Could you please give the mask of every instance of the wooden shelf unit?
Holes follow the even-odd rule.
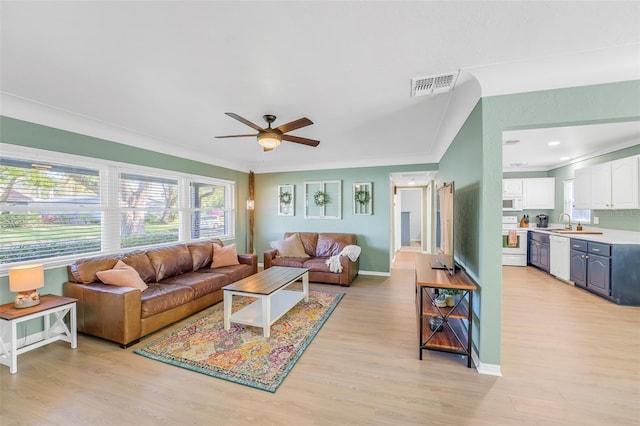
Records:
[[[459,354],[467,356],[467,366],[471,368],[472,328],[472,319],[473,293],[477,287],[469,278],[464,271],[458,271],[455,275],[451,275],[448,271],[432,269],[433,256],[428,254],[418,254],[416,258],[416,305],[419,327],[419,359],[422,359],[422,350],[433,350]],[[456,306],[438,308],[434,303],[436,289],[450,289],[459,290],[461,294],[456,297]],[[432,317],[442,317],[442,331],[431,331],[429,323]]]

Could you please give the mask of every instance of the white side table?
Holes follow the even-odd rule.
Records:
[[[15,309],[12,303],[0,305],[0,363],[9,367],[11,374],[15,374],[17,370],[17,356],[21,354],[59,340],[69,342],[72,348],[77,348],[76,299],[53,295],[42,295],[40,299],[40,304],[29,308]],[[18,347],[17,330],[17,325],[22,322],[28,321],[35,318],[44,318],[44,331],[39,335],[34,334],[24,338],[36,336],[36,340]],[[69,328],[63,319],[69,314]],[[51,324],[52,315],[54,320]]]

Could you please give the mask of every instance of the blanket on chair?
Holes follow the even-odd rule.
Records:
[[[329,267],[330,271],[336,273],[341,273],[343,268],[340,262],[340,256],[348,256],[350,260],[355,262],[358,258],[361,252],[361,248],[356,245],[346,245],[343,249],[338,255],[331,256],[326,262]]]

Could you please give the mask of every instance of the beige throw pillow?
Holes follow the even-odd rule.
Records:
[[[270,243],[271,248],[277,250],[277,256],[282,257],[309,258],[309,255],[305,251],[301,240],[299,234],[296,233],[287,238],[278,241],[274,241]]]
[[[218,267],[236,265],[240,263],[237,256],[236,247],[235,243],[225,247],[219,245],[214,243],[213,246],[213,261],[211,265],[212,269]]]
[[[128,265],[119,259],[113,269],[95,272],[97,276],[103,283],[107,284],[125,287],[131,287],[139,289],[143,291],[148,288],[147,284],[142,280],[138,272],[132,267]]]

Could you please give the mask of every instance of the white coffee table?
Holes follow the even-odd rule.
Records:
[[[264,270],[244,279],[223,287],[224,319],[224,329],[229,331],[231,322],[263,328],[263,336],[267,338],[270,336],[270,326],[303,299],[308,302],[309,289],[308,268],[279,267],[275,266]],[[259,299],[254,302],[232,314],[232,296],[247,296]],[[285,290],[289,285],[295,282],[302,277],[303,291]]]

